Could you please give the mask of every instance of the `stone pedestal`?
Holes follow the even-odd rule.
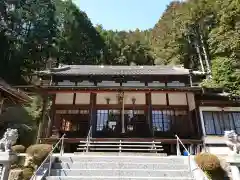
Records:
[[[239,170],[240,166],[240,154],[231,154],[226,158],[227,160],[227,161],[230,165],[232,177],[233,180],[240,180],[240,174]]]
[[[0,180],[8,180],[9,170],[10,172],[11,163],[16,160],[17,156],[17,155],[11,152],[0,152],[0,164],[1,168],[0,175]]]

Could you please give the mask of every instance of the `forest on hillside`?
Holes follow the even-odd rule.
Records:
[[[27,79],[30,74],[36,70],[44,69],[60,63],[69,64],[100,64],[123,65],[150,65],[183,64],[184,67],[211,73],[212,77],[202,82],[202,86],[221,87],[234,94],[240,94],[240,0],[200,0],[174,1],[170,3],[163,14],[159,19],[155,26],[147,30],[123,31],[107,30],[101,25],[93,26],[86,13],[82,12],[72,1],[52,0],[0,0],[0,76],[12,83],[17,84],[21,84],[23,78]]]

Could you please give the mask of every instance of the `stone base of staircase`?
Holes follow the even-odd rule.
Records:
[[[193,176],[189,170],[187,157],[181,156],[164,156],[159,154],[143,153],[107,153],[109,152],[101,153],[92,153],[70,154],[65,154],[61,157],[58,153],[53,155],[58,158],[52,165],[50,176],[46,177],[46,180],[99,180],[97,179],[114,180],[118,179],[127,180],[152,180],[156,179],[173,180],[194,180]]]

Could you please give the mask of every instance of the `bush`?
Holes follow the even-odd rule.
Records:
[[[37,144],[33,145],[27,148],[26,153],[34,158],[33,159],[34,164],[39,165],[42,163],[42,162],[48,155],[51,151],[52,149],[52,145],[46,144]]]
[[[14,145],[16,146],[12,146],[12,151],[16,153],[24,153],[26,149],[25,146],[21,145]]]
[[[225,175],[225,171],[222,169],[220,161],[218,157],[212,154],[208,153],[201,153],[196,156],[195,159],[196,162],[199,167],[200,168],[205,172],[209,179],[214,180],[223,180]]]
[[[212,171],[216,170],[221,167],[220,161],[217,156],[214,155],[209,153],[200,153],[202,154],[198,154],[195,158],[195,160],[198,166],[204,171]]]
[[[21,174],[21,179],[23,180],[27,180],[31,179],[31,178],[34,173],[34,168],[30,167],[26,167],[28,168],[24,168]]]

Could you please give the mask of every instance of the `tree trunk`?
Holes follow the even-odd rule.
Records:
[[[46,110],[47,104],[47,98],[45,96],[41,98],[43,98],[43,100],[42,111],[41,116],[38,123],[38,131],[36,140],[36,144],[38,144],[40,141],[40,139],[42,136],[43,127],[45,123],[44,124],[46,116],[46,112],[47,108]]]

